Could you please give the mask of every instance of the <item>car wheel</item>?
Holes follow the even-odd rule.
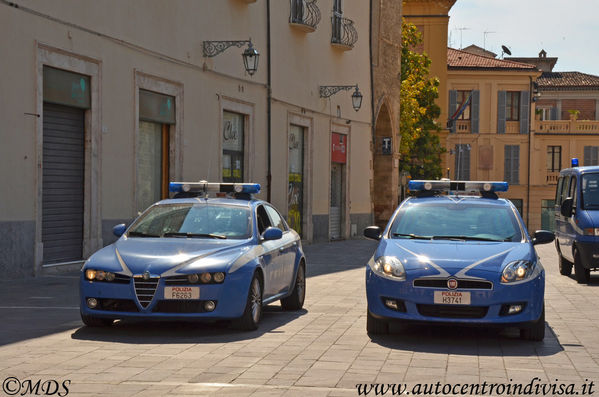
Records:
[[[566,276],[570,276],[572,269],[573,264],[562,256],[561,252],[558,252],[559,260],[559,270],[560,274]]]
[[[545,311],[544,306],[540,317],[531,327],[525,328],[520,329],[520,337],[525,340],[536,341],[543,341],[545,334]]]
[[[80,313],[82,321],[86,326],[91,327],[104,327],[112,325],[114,321],[113,319],[100,318]]]
[[[578,284],[587,284],[590,279],[590,270],[583,267],[582,260],[579,252],[576,247],[574,250],[574,263],[575,277]]]
[[[299,310],[303,307],[305,296],[306,285],[305,276],[305,266],[303,262],[301,262],[298,269],[292,291],[291,295],[285,298],[281,299],[281,305],[284,310]]]
[[[371,314],[369,310],[367,310],[367,333],[373,335],[377,335],[388,334],[389,330],[389,323],[385,320],[379,319],[375,317]]]
[[[254,275],[251,281],[245,308],[244,313],[241,317],[234,322],[234,327],[243,330],[256,330],[260,321],[262,312],[262,285],[256,273]]]

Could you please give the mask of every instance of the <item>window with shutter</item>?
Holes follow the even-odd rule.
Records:
[[[506,129],[506,91],[498,91],[498,108],[497,131],[498,134],[504,134]]]
[[[599,165],[599,146],[585,146],[584,149],[584,157],[583,164],[584,166],[588,166]]]
[[[470,154],[471,146],[468,144],[456,144],[455,149],[455,180],[470,180]]]
[[[449,110],[448,114],[451,118],[455,113],[457,109],[457,90],[449,90]],[[449,128],[451,133],[455,133],[456,132],[456,128],[455,121],[454,121],[447,127]]]
[[[479,120],[480,98],[480,90],[473,90],[472,95],[472,103],[471,126],[471,133],[479,133]]]
[[[505,152],[504,167],[504,171],[505,181],[513,185],[519,185],[519,145],[505,145],[504,154]]]

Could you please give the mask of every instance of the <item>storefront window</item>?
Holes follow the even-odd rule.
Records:
[[[303,208],[303,201],[304,179],[303,171],[304,167],[304,128],[296,125],[291,125],[289,131],[288,143],[289,147],[289,167],[288,204],[288,222],[289,226],[302,236]]]
[[[241,114],[225,111],[223,113],[223,143],[222,174],[223,182],[243,182],[244,176],[244,126],[245,116]]]

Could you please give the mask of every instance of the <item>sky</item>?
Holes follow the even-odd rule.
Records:
[[[547,52],[547,57],[559,57],[553,71],[577,71],[599,76],[599,0],[458,0],[449,12],[450,18],[448,36],[449,46],[458,49],[474,44],[487,49],[501,56],[501,45],[506,45],[511,51],[513,57],[537,57],[542,48]]]

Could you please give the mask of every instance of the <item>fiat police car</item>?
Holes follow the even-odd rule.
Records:
[[[540,230],[530,237],[516,208],[510,201],[498,198],[496,192],[508,191],[507,182],[431,181],[409,181],[409,189],[417,195],[404,200],[394,213],[384,231],[374,225],[365,229],[364,236],[381,241],[366,268],[367,314],[367,331],[371,334],[387,333],[390,320],[406,320],[420,322],[470,324],[519,328],[521,338],[529,340],[543,340],[545,330],[544,299],[545,273],[533,245],[549,243],[555,238],[552,232]]]
[[[128,227],[122,224],[113,227],[113,233],[121,238],[93,254],[83,266],[80,279],[80,308],[82,321],[89,326],[111,325],[116,318],[207,320],[231,319],[239,329],[256,330],[262,314],[262,306],[280,300],[284,310],[297,310],[302,308],[305,294],[305,260],[299,235],[289,227],[278,211],[271,204],[251,197],[260,191],[260,184],[228,184],[202,182],[196,183],[171,183],[169,187],[175,198],[163,200],[151,206]]]

